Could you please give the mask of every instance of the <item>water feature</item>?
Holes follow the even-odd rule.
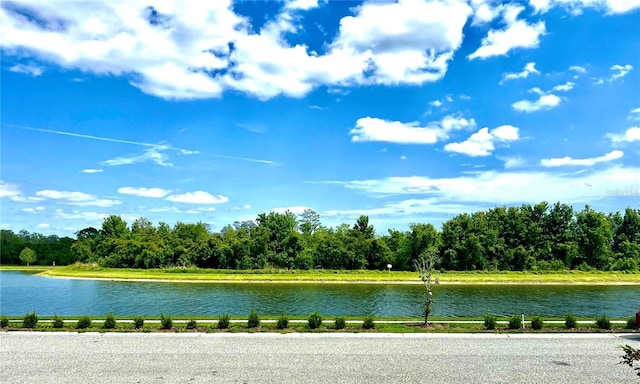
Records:
[[[52,278],[14,271],[1,271],[0,276],[0,313],[4,315],[22,315],[33,310],[42,315],[83,315],[102,316],[109,312],[119,315],[157,315],[161,312],[177,316],[214,316],[223,313],[234,315],[246,315],[252,307],[262,314],[275,315],[283,312],[292,315],[307,315],[316,310],[326,316],[349,315],[360,316],[368,312],[379,317],[420,317],[420,305],[424,289],[422,285],[404,284],[257,283],[173,283],[100,281]],[[605,314],[611,317],[628,317],[640,309],[640,286],[610,285],[442,285],[436,286],[434,294],[435,302],[432,316],[439,317],[466,316],[481,316],[489,312],[500,315],[524,314],[562,317],[569,311],[579,316],[593,317]]]

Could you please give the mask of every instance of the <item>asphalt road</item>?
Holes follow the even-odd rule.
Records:
[[[242,334],[110,333],[100,334],[10,332],[0,334],[0,382],[5,383],[357,383],[632,383],[640,383],[631,368],[618,364],[622,351],[616,347],[624,343],[640,348],[640,335],[582,334],[530,335],[396,334]]]

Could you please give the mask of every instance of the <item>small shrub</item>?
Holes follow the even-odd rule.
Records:
[[[64,320],[56,314],[55,313],[52,319],[52,327],[57,329],[65,327],[64,326]]]
[[[23,327],[26,328],[33,328],[37,325],[38,321],[38,317],[35,311],[35,309],[32,313],[28,313],[24,316],[23,323]]]
[[[230,325],[230,316],[227,314],[223,314],[219,316],[217,326],[218,329],[228,329]]]
[[[5,328],[8,327],[8,322],[9,324],[8,318],[4,317],[0,318],[0,326],[1,328]]]
[[[628,329],[638,329],[638,325],[637,325],[634,317],[630,317],[626,322],[625,328]]]
[[[249,315],[247,324],[249,328],[255,328],[260,326],[260,318],[257,312],[253,309],[252,309]]]
[[[565,328],[569,329],[576,328],[577,326],[577,321],[576,317],[572,314],[571,313],[567,313],[567,314],[565,317]]]
[[[81,329],[85,329],[91,327],[92,323],[92,322],[91,318],[87,315],[84,315],[77,321],[76,328]]]
[[[536,316],[532,318],[531,322],[531,326],[534,330],[538,330],[542,329],[543,325],[543,320],[538,316]]]
[[[107,314],[105,320],[103,324],[103,328],[106,329],[114,329],[116,326],[116,321],[114,316],[111,312]]]
[[[161,328],[167,330],[172,328],[173,327],[173,323],[171,317],[169,316],[165,316],[162,312],[160,315]]]
[[[368,314],[364,317],[362,327],[364,329],[373,329],[375,328],[374,319],[372,315],[370,314]]]
[[[144,324],[144,318],[138,316],[133,319],[135,329],[139,329],[143,328]]]
[[[335,320],[334,325],[334,329],[338,330],[343,329],[345,328],[346,324],[344,317],[337,317]]]
[[[522,326],[522,321],[521,316],[517,315],[513,315],[509,320],[509,324],[508,322],[509,329],[520,329]]]
[[[289,321],[288,317],[283,313],[278,319],[277,322],[277,328],[280,329],[285,329],[288,327]]]
[[[597,328],[607,330],[611,329],[611,323],[609,319],[606,315],[603,314],[602,316],[596,318],[596,324]]]
[[[192,330],[197,328],[197,323],[194,319],[190,319],[187,323],[186,325],[186,329]]]
[[[308,325],[309,329],[315,329],[321,326],[322,322],[322,318],[318,312],[319,311],[317,311],[308,316]]]
[[[484,327],[488,330],[494,330],[496,327],[497,320],[496,316],[495,316],[491,314],[486,314],[484,317]]]

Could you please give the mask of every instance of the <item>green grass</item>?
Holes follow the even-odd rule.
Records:
[[[189,268],[143,269],[127,269],[105,268],[89,265],[72,265],[56,267],[9,267],[1,266],[0,270],[17,270],[38,272],[42,275],[56,277],[111,279],[126,280],[150,280],[186,282],[282,282],[337,283],[421,283],[414,272],[397,271],[341,270],[316,270],[312,271],[268,269],[258,270],[225,270]],[[439,279],[442,284],[605,284],[640,284],[640,273],[608,272],[585,272],[575,271],[539,273],[531,272],[499,271],[493,272],[480,271],[466,272],[448,271],[439,274]]]

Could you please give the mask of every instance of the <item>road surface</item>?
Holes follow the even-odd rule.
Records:
[[[623,352],[616,347],[624,343],[640,348],[640,335],[584,334],[539,334],[535,335],[453,334],[355,334],[339,333],[317,334],[284,334],[124,333],[72,333],[2,332],[0,336],[0,383],[289,383],[581,383],[640,383],[630,367],[617,364]]]

